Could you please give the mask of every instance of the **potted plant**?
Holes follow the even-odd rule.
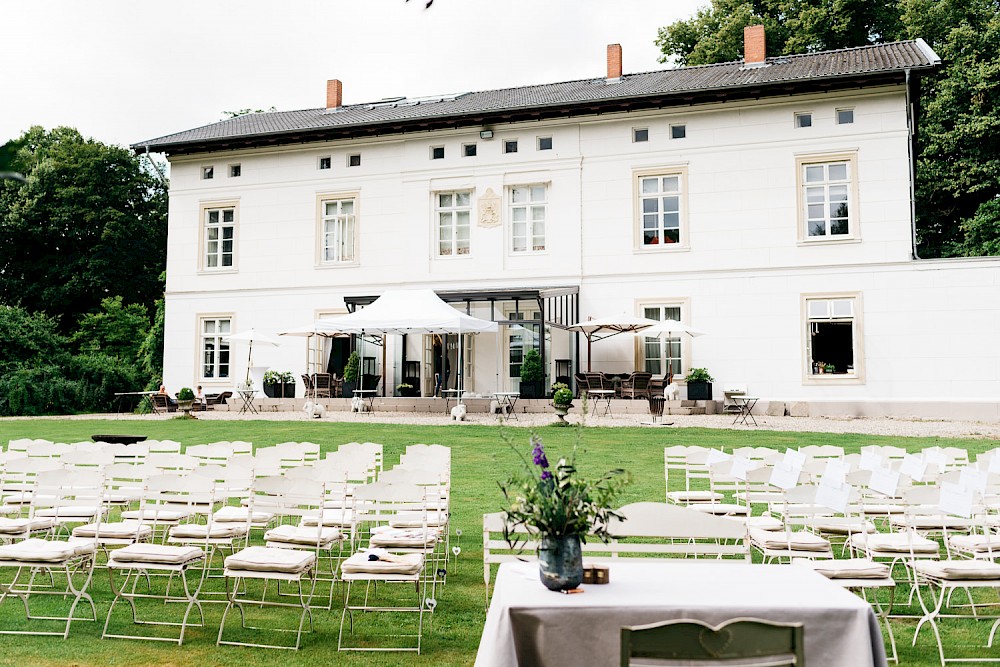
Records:
[[[178,409],[182,411],[185,417],[191,417],[191,412],[195,398],[195,393],[191,388],[183,387],[177,394],[177,403]]]
[[[263,388],[265,395],[269,398],[278,398],[281,396],[282,386],[282,376],[280,372],[268,370],[263,377]]]
[[[540,537],[539,554],[540,579],[547,588],[556,591],[576,588],[583,580],[582,557],[580,542],[593,535],[607,542],[609,522],[622,517],[613,510],[617,496],[628,481],[628,474],[622,469],[611,470],[596,480],[583,479],[578,475],[575,463],[577,448],[575,443],[570,459],[561,458],[554,467],[550,467],[540,437],[533,434],[531,463],[508,439],[508,444],[517,451],[524,465],[523,473],[510,477],[507,483],[499,485],[507,502],[504,537],[514,549],[524,534],[515,532],[516,527],[523,526],[531,533]]]
[[[281,397],[286,398],[295,398],[296,388],[295,376],[290,372],[287,371],[280,374],[281,384],[282,388],[281,393]]]
[[[519,389],[521,398],[540,398],[544,397],[543,391],[544,377],[544,371],[542,365],[541,358],[537,350],[533,349],[529,349],[524,355],[520,370],[520,384]]]
[[[685,379],[687,384],[687,394],[688,400],[712,400],[712,386],[713,378],[705,368],[691,368]]]
[[[836,367],[833,365],[835,364],[827,363],[824,368],[826,374],[834,374],[836,371]]]
[[[360,373],[360,357],[356,351],[351,351],[344,369],[342,392],[343,397],[348,398],[353,397],[353,392],[356,388]]]
[[[553,400],[552,404],[559,421],[555,424],[567,424],[565,417],[568,412],[572,407],[573,393],[565,383],[557,383],[553,385],[553,391],[552,396]]]
[[[412,384],[406,383],[401,383],[396,386],[396,395],[400,397],[414,397],[418,395],[415,388]]]

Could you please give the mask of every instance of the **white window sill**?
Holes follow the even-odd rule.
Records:
[[[472,259],[474,255],[470,254],[444,255],[439,255],[433,256],[432,260],[449,261],[453,261],[467,259]]]
[[[332,269],[355,268],[360,266],[360,261],[352,261],[350,262],[322,262],[316,265],[316,269]]]
[[[228,267],[224,268],[203,268],[198,270],[197,274],[200,275],[233,274],[235,274],[239,272],[237,268],[233,267]]]
[[[683,252],[690,251],[690,246],[686,244],[678,243],[666,244],[642,245],[634,248],[634,252],[640,254],[652,254],[676,252]]]
[[[856,236],[849,236],[837,237],[823,236],[821,237],[808,237],[799,239],[798,244],[801,247],[816,245],[829,245],[852,244],[860,243],[862,239]]]
[[[853,374],[820,374],[814,375],[810,374],[804,378],[803,384],[816,386],[833,384],[842,385],[858,385],[865,384],[863,377]]]

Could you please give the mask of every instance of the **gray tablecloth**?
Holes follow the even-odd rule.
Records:
[[[869,604],[808,568],[688,560],[674,563],[612,563],[609,585],[584,585],[584,594],[561,594],[548,591],[539,581],[537,563],[505,563],[499,569],[475,667],[543,667],[588,665],[613,666],[619,663],[620,627],[688,617],[716,624],[735,617],[753,617],[776,621],[804,623],[805,662],[811,667],[885,667],[887,663],[878,622]]]

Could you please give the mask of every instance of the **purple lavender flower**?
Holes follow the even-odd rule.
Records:
[[[551,472],[547,470],[543,470],[541,474],[541,480],[544,481],[552,479],[553,476],[552,476]]]
[[[549,468],[549,463],[547,459],[540,439],[533,439],[533,448],[532,453],[533,459],[533,463],[545,469]],[[542,479],[547,479],[546,474],[551,478],[551,474],[547,473],[543,473]]]

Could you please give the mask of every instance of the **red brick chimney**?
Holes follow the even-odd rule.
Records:
[[[327,80],[327,95],[326,108],[331,109],[342,107],[342,83],[339,79]]]
[[[765,30],[763,25],[754,25],[744,27],[744,41],[745,49],[744,64],[762,63],[766,62],[766,45]]]
[[[622,76],[622,48],[620,44],[609,44],[607,47],[607,79],[610,81],[616,81]]]

